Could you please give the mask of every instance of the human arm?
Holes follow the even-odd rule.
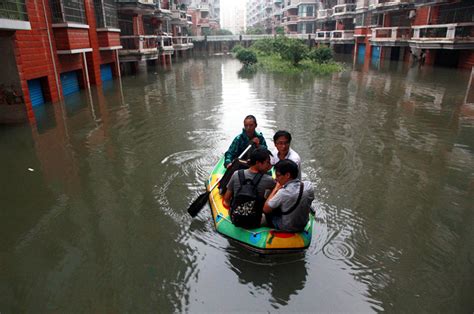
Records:
[[[240,136],[237,136],[233,141],[224,155],[224,166],[227,168],[229,168],[231,163],[235,157],[236,158],[238,156],[239,142],[239,140]]]
[[[273,210],[274,209],[278,207],[278,204],[273,204],[276,202],[271,202],[272,198],[273,200],[275,196],[282,186],[277,182],[275,186],[270,194],[266,200],[264,205],[263,208],[263,212],[266,214],[268,214],[272,212]]]
[[[228,183],[226,188],[227,188],[225,193],[223,197],[223,204],[228,207],[230,207],[231,201],[232,200],[235,183],[237,179],[236,174],[237,176],[237,171],[233,173]]]

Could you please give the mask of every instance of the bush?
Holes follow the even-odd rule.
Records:
[[[240,50],[245,49],[244,47],[239,44],[235,45],[232,49],[231,52],[237,54]]]
[[[279,53],[283,59],[290,61],[295,67],[298,63],[306,57],[308,52],[308,47],[303,41],[296,39],[280,38],[282,39],[277,39],[276,43],[275,43],[278,47]]]
[[[248,66],[257,63],[257,56],[255,52],[249,49],[247,49],[243,48],[238,51],[236,55],[236,58],[246,66]]]
[[[313,61],[319,63],[326,63],[332,60],[333,58],[332,50],[328,47],[320,47],[313,49],[312,48],[308,54],[308,58]]]
[[[266,39],[261,39],[256,41],[252,44],[251,48],[263,54],[269,54],[274,53],[274,39],[264,38]]]

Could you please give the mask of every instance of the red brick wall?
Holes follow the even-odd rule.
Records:
[[[98,36],[99,46],[102,47],[108,47],[119,46],[120,44],[120,33],[116,32],[108,32],[104,31],[102,32],[97,32]]]
[[[67,28],[54,28],[54,36],[56,43],[56,48],[59,50],[68,50],[77,49],[90,48],[90,45],[88,31],[87,29]]]
[[[54,37],[52,37],[53,57],[51,54],[47,33],[47,25],[43,9],[43,4],[41,0],[31,0],[26,2],[28,15],[32,30],[28,31],[16,31],[13,37],[14,44],[15,56],[26,107],[30,120],[34,121],[34,115],[32,109],[27,83],[27,80],[43,77],[45,92],[45,97],[49,100],[54,102],[59,100],[60,91],[57,88],[54,73],[53,58],[57,59],[55,52],[55,44]],[[49,2],[45,0],[46,9],[46,15],[49,21],[51,21],[51,14],[49,9]],[[53,31],[50,27],[51,37]]]
[[[115,62],[115,58],[114,56],[115,50],[113,51],[101,51],[100,54],[100,64],[105,64]],[[113,67],[115,66],[114,64]]]
[[[420,7],[420,8],[416,10],[416,14],[415,18],[412,23],[412,25],[427,25],[428,23],[429,11],[430,11],[429,7]]]
[[[99,43],[96,28],[96,21],[95,17],[94,4],[93,0],[85,0],[85,10],[88,23],[90,27],[89,30],[89,34],[90,46],[94,51],[87,53],[87,62],[89,74],[89,77],[91,84],[101,85],[102,84],[100,72],[100,62]]]
[[[474,65],[474,51],[472,50],[463,50],[460,52],[460,56],[458,66],[465,69],[471,70]]]

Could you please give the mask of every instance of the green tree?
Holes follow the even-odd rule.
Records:
[[[234,34],[230,31],[226,29],[219,29],[218,31],[217,29],[216,35],[232,35]]]
[[[283,26],[279,26],[275,28],[275,33],[278,35],[284,35],[285,33],[284,28]]]
[[[333,58],[333,54],[331,48],[324,46],[319,47],[314,49],[311,49],[308,54],[308,58],[315,62],[320,63],[325,63],[331,61]]]
[[[255,52],[249,49],[241,49],[237,51],[236,57],[237,59],[245,65],[243,66],[249,66],[253,64],[257,63],[257,56]]]
[[[256,35],[263,34],[265,33],[264,29],[260,26],[256,26],[254,27],[250,27],[248,28],[246,33],[250,35]]]

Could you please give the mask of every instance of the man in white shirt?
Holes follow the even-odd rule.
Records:
[[[296,163],[298,167],[298,172],[297,179],[301,179],[301,159],[298,153],[291,149],[290,146],[292,138],[290,133],[284,130],[280,130],[275,133],[273,138],[275,147],[272,151],[271,164],[274,165],[281,160],[289,159]]]

